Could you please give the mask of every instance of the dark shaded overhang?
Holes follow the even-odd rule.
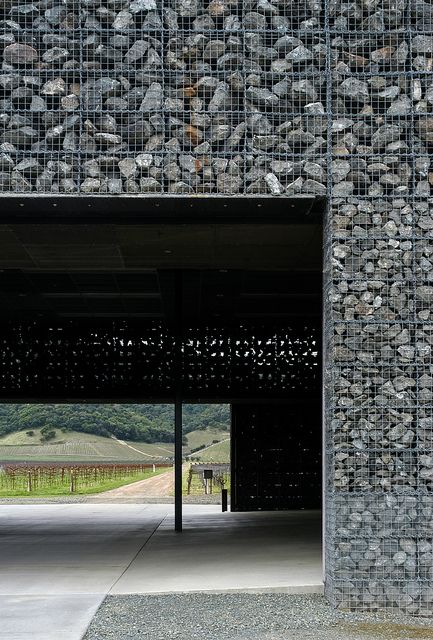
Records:
[[[220,223],[243,224],[259,223],[310,224],[321,220],[325,211],[326,199],[322,197],[302,196],[293,197],[211,196],[180,197],[167,195],[162,196],[107,196],[59,195],[41,196],[18,194],[10,196],[1,196],[0,205],[0,223],[8,223],[12,224],[27,223],[39,224],[52,223],[84,224],[118,222],[123,224],[170,223]]]
[[[3,319],[66,318],[137,318],[165,321],[174,321],[174,272],[182,271],[183,319],[189,323],[262,321],[271,322],[319,315],[321,308],[322,236],[324,200],[310,197],[283,198],[227,197],[151,197],[61,196],[18,196],[0,199],[0,295]]]

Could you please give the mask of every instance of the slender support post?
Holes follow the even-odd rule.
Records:
[[[175,406],[175,479],[174,483],[175,503],[175,531],[182,532],[182,401],[181,394],[176,393]]]
[[[183,435],[182,404],[182,300],[183,296],[182,287],[182,272],[179,271],[175,273],[174,283],[175,289],[175,310],[176,318],[175,341],[175,453],[174,460],[175,464],[174,479],[175,509],[175,532],[182,532],[182,439]]]

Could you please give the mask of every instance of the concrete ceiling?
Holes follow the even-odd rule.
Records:
[[[274,210],[264,208],[258,221],[252,223],[216,221],[205,223],[164,221],[159,223],[152,219],[143,224],[118,218],[109,223],[76,220],[62,223],[47,218],[42,222],[37,209],[34,221],[21,218],[19,223],[6,221],[3,208],[0,214],[0,291],[3,319],[22,317],[120,317],[167,318],[173,310],[174,271],[182,270],[183,312],[187,320],[201,322],[219,318],[276,318],[320,314],[322,258],[322,225],[317,216],[288,224],[275,221]]]

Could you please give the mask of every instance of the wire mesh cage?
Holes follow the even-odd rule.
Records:
[[[329,209],[325,225],[325,341],[326,579],[328,596],[336,605],[355,609],[395,607],[420,615],[433,612],[433,438],[433,317],[433,197],[433,3],[423,0],[290,0],[45,0],[22,3],[6,0],[0,6],[0,38],[2,59],[0,113],[0,191],[4,194],[82,194],[280,196],[314,195],[328,197]]]
[[[3,47],[2,100],[2,191],[11,193],[158,194],[326,194],[327,91],[325,70],[327,50],[322,2],[240,2],[236,0],[111,1],[106,3],[88,0],[63,2],[47,1],[21,4],[2,2],[1,38]]]

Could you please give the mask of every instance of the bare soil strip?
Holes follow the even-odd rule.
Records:
[[[136,482],[92,496],[85,502],[118,502],[129,501],[134,499],[141,500],[144,498],[167,497],[173,495],[174,489],[174,471],[171,469],[166,472],[147,479]]]

